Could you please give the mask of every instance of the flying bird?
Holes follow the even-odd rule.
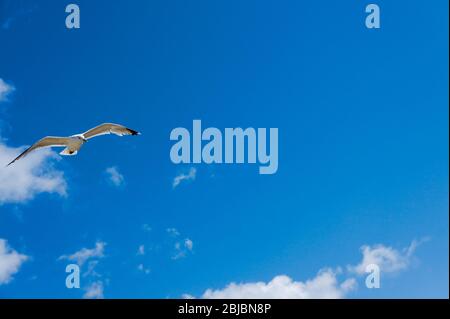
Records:
[[[118,124],[108,123],[104,123],[93,128],[81,134],[77,134],[67,137],[58,137],[48,136],[41,139],[23,152],[7,165],[8,166],[27,155],[34,150],[45,147],[65,147],[65,149],[59,153],[62,155],[69,156],[76,155],[83,144],[92,138],[100,135],[113,134],[120,136],[129,135],[140,135],[139,132]]]

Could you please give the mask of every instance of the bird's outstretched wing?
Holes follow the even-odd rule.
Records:
[[[139,135],[140,133],[134,130],[130,129],[118,124],[108,123],[104,123],[93,128],[82,134],[86,140],[100,135],[110,134],[114,134],[119,136],[128,135]]]
[[[24,157],[34,150],[45,147],[62,146],[67,146],[70,140],[70,138],[64,137],[55,137],[49,136],[43,138],[34,144],[23,152],[6,166],[10,165],[21,158]]]

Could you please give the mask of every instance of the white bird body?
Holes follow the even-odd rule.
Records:
[[[59,153],[60,155],[69,156],[76,155],[83,144],[87,141],[81,134],[77,134],[72,136],[68,138],[67,146],[64,150]]]
[[[23,157],[24,157],[34,150],[45,147],[65,147],[65,149],[59,154],[67,156],[76,155],[83,144],[92,138],[100,135],[113,134],[120,136],[129,135],[140,135],[140,133],[134,130],[130,129],[118,124],[108,123],[104,123],[89,130],[81,134],[78,134],[67,137],[58,137],[48,136],[41,139],[23,152],[7,165],[8,166]]]

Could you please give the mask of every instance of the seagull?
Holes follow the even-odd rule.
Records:
[[[77,154],[82,145],[92,138],[97,136],[109,134],[114,134],[119,136],[130,135],[140,135],[139,132],[128,128],[122,125],[110,123],[103,123],[81,134],[77,134],[67,137],[60,137],[48,136],[41,139],[23,152],[6,166],[8,166],[27,155],[34,150],[45,147],[65,147],[65,149],[58,154],[68,156],[72,156]]]

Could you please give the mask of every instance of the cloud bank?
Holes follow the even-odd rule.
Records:
[[[238,283],[232,282],[221,289],[207,289],[201,296],[201,298],[210,299],[280,299],[339,299],[347,297],[348,294],[356,289],[358,285],[355,276],[362,276],[367,274],[366,269],[367,265],[374,264],[378,265],[382,273],[390,273],[399,272],[405,270],[410,266],[413,255],[417,247],[429,239],[423,239],[419,240],[413,240],[409,246],[401,250],[397,250],[393,248],[380,244],[371,246],[365,245],[361,247],[362,257],[361,262],[356,265],[348,265],[346,273],[339,267],[335,270],[328,268],[321,269],[316,276],[305,281],[297,281],[286,275],[279,275],[267,282],[262,281],[256,282],[246,282]],[[188,299],[196,297],[189,294],[185,294],[181,297]],[[339,280],[340,275],[343,279]]]
[[[202,297],[208,299],[230,299],[234,298],[251,299],[276,299],[280,298],[289,299],[309,299],[313,298],[326,299],[338,299],[342,298],[356,287],[356,281],[352,278],[339,282],[337,276],[337,272],[330,269],[325,269],[320,271],[315,277],[304,282],[299,281],[295,281],[291,278],[285,275],[281,275],[274,277],[270,282],[236,283],[231,283],[223,289],[214,290],[210,289],[206,290]]]

